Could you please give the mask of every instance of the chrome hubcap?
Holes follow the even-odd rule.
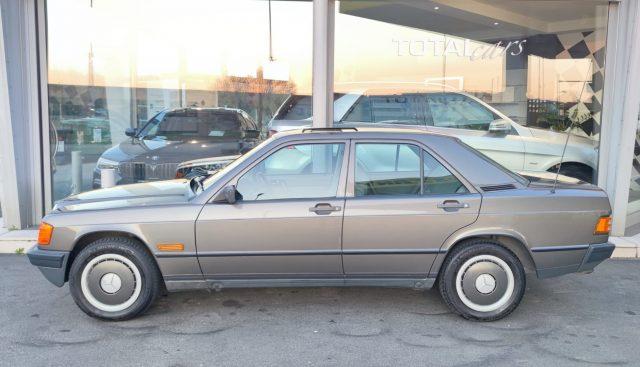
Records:
[[[109,294],[116,293],[121,288],[122,284],[122,280],[117,274],[113,273],[108,273],[103,275],[100,281],[100,286],[103,291]]]
[[[459,269],[456,275],[456,291],[460,299],[466,306],[475,311],[480,312],[491,312],[499,310],[507,306],[514,292],[515,286],[514,274],[508,264],[498,257],[491,255],[478,255],[466,261]]]
[[[139,297],[142,289],[142,279],[140,271],[134,263],[126,257],[118,254],[104,254],[91,259],[84,268],[81,277],[81,289],[84,296],[91,305],[102,311],[109,312],[118,312],[126,309],[132,305]]]
[[[496,284],[495,278],[489,274],[485,273],[477,277],[475,282],[475,286],[478,291],[483,294],[488,294],[494,291]]]

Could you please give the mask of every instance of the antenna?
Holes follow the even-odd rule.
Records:
[[[577,120],[577,118],[572,119],[567,133],[567,137],[564,144],[561,157],[558,166],[551,191],[552,194],[555,194],[558,180],[564,157],[566,150],[571,134],[573,128],[575,124],[575,120]],[[578,103],[581,103],[582,97],[587,82],[585,81],[582,88],[578,99]],[[577,106],[575,113],[577,116],[578,110]]]

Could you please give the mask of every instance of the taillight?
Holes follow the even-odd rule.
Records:
[[[611,229],[612,220],[611,216],[603,216],[598,219],[598,221],[595,226],[594,233],[596,235],[607,235],[610,233]]]
[[[46,246],[50,244],[51,239],[54,227],[46,222],[42,222],[39,227],[39,230],[37,244],[41,246]]]
[[[185,176],[184,172],[182,171],[177,171],[175,176],[175,180],[176,179],[184,178]]]

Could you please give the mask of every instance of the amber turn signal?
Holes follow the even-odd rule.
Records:
[[[39,227],[39,230],[37,244],[41,246],[46,246],[50,244],[51,239],[54,227],[46,222],[42,222]]]
[[[184,251],[184,244],[180,243],[169,243],[167,244],[157,244],[157,249],[160,251]]]
[[[612,220],[611,216],[603,216],[605,217],[600,217],[595,227],[594,232],[595,235],[607,235],[610,233]]]

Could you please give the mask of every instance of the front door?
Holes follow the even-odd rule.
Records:
[[[440,161],[420,146],[406,142],[383,143],[375,142],[354,142],[355,155],[352,159],[344,217],[343,234],[343,259],[345,276],[355,278],[377,275],[419,278],[425,278],[444,240],[456,230],[474,222],[478,216],[481,200],[480,194],[476,193]]]
[[[279,279],[312,278],[331,278],[342,279],[341,244],[341,235],[348,147],[345,141],[323,141],[315,143],[288,144],[277,148],[232,180],[242,198],[234,204],[212,203],[205,205],[196,223],[198,256],[205,278],[212,279],[244,279],[253,277]]]

